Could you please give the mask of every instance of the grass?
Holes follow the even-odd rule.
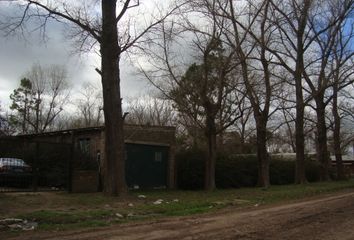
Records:
[[[271,204],[285,203],[326,193],[331,193],[354,188],[354,180],[338,182],[315,183],[304,185],[295,185],[273,186],[268,189],[253,188],[218,190],[212,192],[196,191],[170,191],[166,190],[146,191],[133,191],[126,198],[112,197],[106,197],[99,193],[89,194],[43,193],[13,194],[0,194],[0,215],[6,217],[13,217],[25,219],[38,222],[39,225],[38,230],[63,230],[90,227],[100,227],[125,222],[159,218],[165,216],[183,216],[211,212],[227,207],[238,208]],[[161,204],[153,204],[158,198],[163,200]],[[144,198],[138,197],[141,195],[147,196]]]
[[[39,223],[40,229],[45,230],[64,230],[77,228],[90,227],[99,227],[108,226],[109,222],[106,220],[111,216],[111,212],[104,210],[85,211],[83,212],[79,211],[74,213],[74,214],[66,212],[45,210],[41,210],[43,211],[38,211],[23,215],[17,216],[20,218],[29,219],[33,221],[37,221]]]

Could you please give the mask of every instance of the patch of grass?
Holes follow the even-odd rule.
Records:
[[[18,218],[23,218],[40,223],[57,224],[74,223],[87,220],[96,219],[103,219],[107,217],[112,215],[112,212],[107,210],[99,210],[81,211],[69,212],[63,211],[41,210],[22,215],[15,216]]]
[[[258,193],[254,193],[249,195],[249,199],[257,199],[263,201],[261,202],[266,204],[270,203],[274,203],[301,199],[306,197],[310,197],[326,193],[334,192],[346,189],[354,188],[354,179],[349,181],[333,182],[328,182],[314,183],[302,185],[295,185],[273,186],[268,189]]]
[[[16,217],[32,221],[39,222],[39,230],[62,230],[91,227],[98,227],[125,222],[156,218],[164,216],[182,216],[210,212],[227,207],[240,208],[247,206],[289,202],[307,197],[354,188],[354,180],[338,182],[313,183],[302,185],[294,185],[272,186],[268,189],[254,188],[216,190],[211,192],[199,191],[175,191],[165,190],[143,191],[132,191],[129,196],[125,198],[113,197],[106,197],[99,193],[87,194],[45,193],[46,195],[35,194],[31,195],[12,195],[10,194],[0,195],[0,209],[6,209],[14,213],[8,212],[6,217]],[[19,215],[16,206],[23,206],[24,211]],[[154,203],[159,199],[163,200],[161,204]],[[145,195],[145,198],[139,198],[139,195]]]
[[[55,224],[51,223],[44,223],[39,226],[39,230],[49,231],[50,230],[54,230],[59,231],[75,229],[82,228],[104,227],[109,225],[111,224],[107,222],[102,220],[87,220],[85,221],[70,223]]]
[[[148,204],[136,209],[136,211],[146,213],[159,213],[166,216],[177,216],[208,212],[227,207],[242,207],[255,205],[287,202],[301,199],[306,197],[310,197],[326,193],[336,192],[341,190],[354,188],[354,180],[349,180],[351,181],[313,183],[302,185],[294,185],[272,186],[268,189],[258,188],[248,188],[236,189],[216,190],[211,192],[197,191],[153,191],[132,193],[137,196],[143,194],[153,201],[157,199],[165,199],[164,203],[159,205]],[[178,202],[173,202],[174,199],[178,199]]]
[[[180,216],[191,215],[193,214],[206,212],[212,208],[212,204],[208,201],[202,202],[190,202],[166,203],[166,202],[159,205],[148,204],[146,205],[141,206],[135,209],[135,212],[140,215],[154,215],[159,214],[157,215],[172,216]]]
[[[75,228],[90,227],[96,227],[105,226],[109,225],[111,219],[114,215],[113,211],[105,210],[76,211],[71,212],[65,211],[42,210],[16,216],[16,218],[26,219],[32,221],[39,223],[39,229],[44,230],[63,230]]]
[[[117,199],[113,197],[104,196],[102,193],[98,193],[82,194],[84,193],[78,194],[73,194],[61,193],[61,194],[64,198],[63,200],[75,206],[76,205],[91,207],[110,203],[116,201]]]

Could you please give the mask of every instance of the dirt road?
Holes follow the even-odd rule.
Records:
[[[230,210],[211,215],[175,218],[169,218],[157,221],[121,225],[93,230],[82,230],[69,232],[51,233],[32,233],[21,236],[15,239],[23,239],[78,240],[88,239],[93,240],[142,240],[165,239],[222,239],[263,240],[273,239],[290,240],[300,239],[321,240],[354,240],[354,192],[329,196],[320,199],[304,201],[302,202],[277,206],[260,207],[256,207],[246,210]]]

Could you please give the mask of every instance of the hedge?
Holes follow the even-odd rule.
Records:
[[[257,162],[257,158],[255,154],[235,155],[231,155],[227,156],[219,154],[216,161],[216,184],[217,188],[228,188],[251,187],[256,186],[258,173]],[[203,188],[204,178],[204,162],[207,155],[201,150],[192,150],[194,149],[181,151],[176,154],[177,170],[177,181],[179,189],[187,189],[191,190]],[[271,158],[270,165],[270,181],[272,185],[290,184],[294,183],[295,161],[275,156]],[[319,181],[319,164],[306,158],[306,175],[309,182]]]

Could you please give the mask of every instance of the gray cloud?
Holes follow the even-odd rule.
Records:
[[[95,83],[100,82],[100,77],[94,69],[100,66],[100,60],[98,56],[94,54],[73,54],[74,50],[72,43],[69,39],[65,39],[65,25],[56,22],[52,22],[47,25],[47,35],[48,39],[44,42],[40,34],[37,31],[29,35],[25,35],[25,39],[17,35],[6,37],[0,37],[0,101],[4,106],[9,104],[9,96],[14,89],[18,87],[20,79],[23,77],[25,72],[29,70],[34,63],[38,63],[42,65],[58,64],[66,66],[68,70],[68,79],[72,88],[73,95],[79,91],[83,82],[90,82]],[[137,96],[144,94],[147,84],[143,79],[136,76],[134,69],[128,62],[123,60],[121,66],[121,81],[122,96],[125,98]],[[7,15],[11,14],[11,10],[18,11],[9,7],[5,10],[9,13]]]

